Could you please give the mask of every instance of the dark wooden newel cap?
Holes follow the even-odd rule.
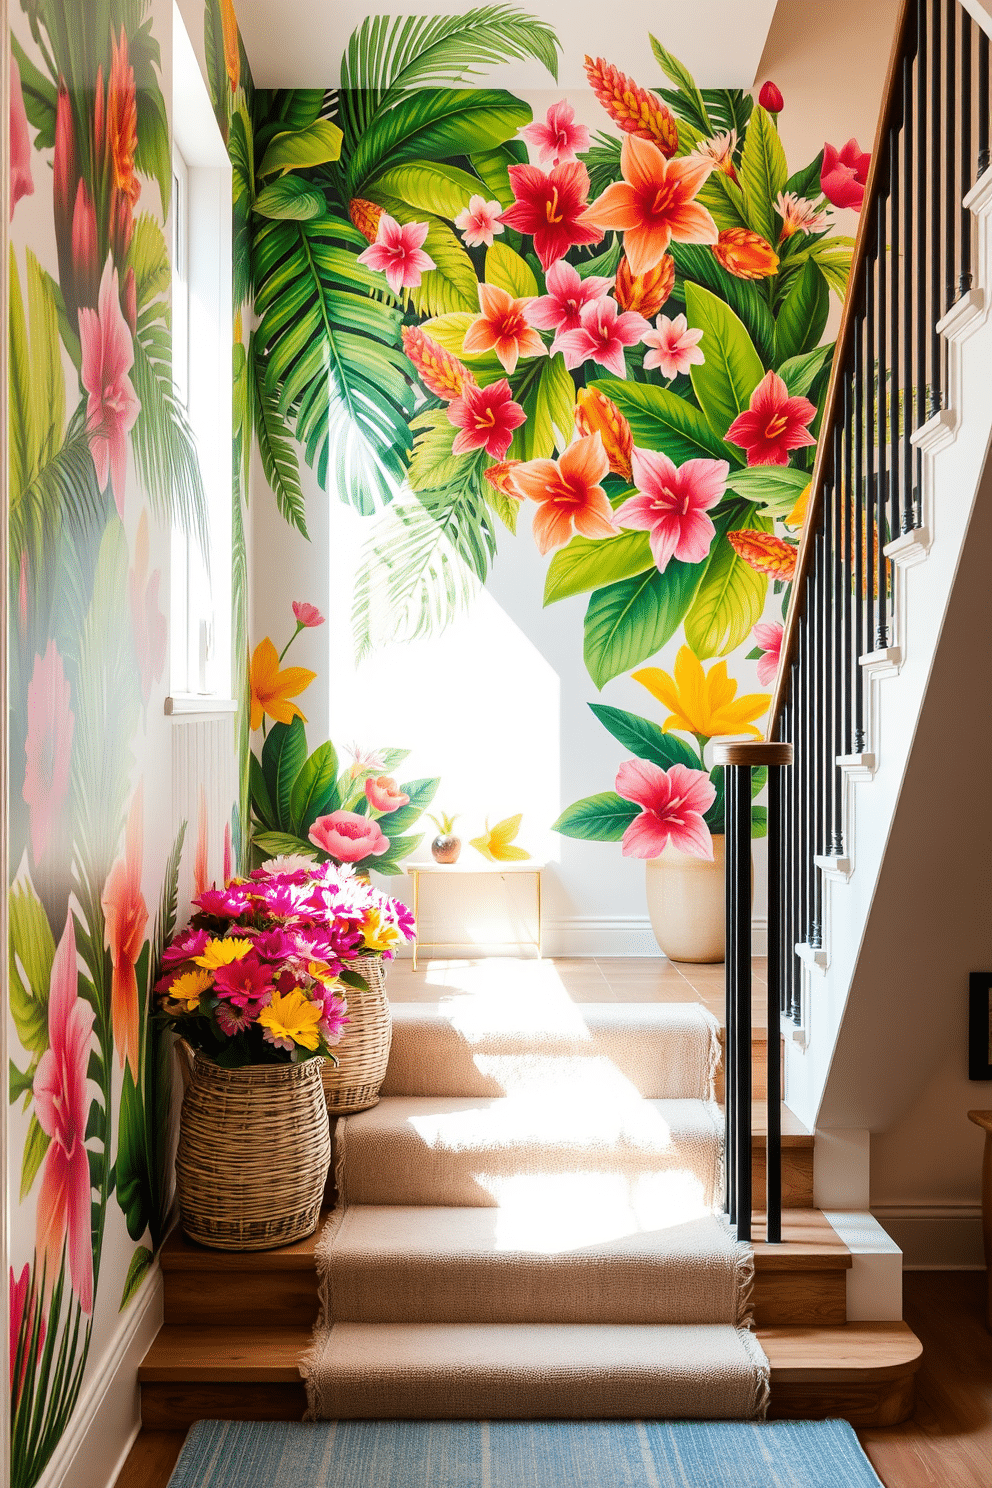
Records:
[[[791,765],[793,761],[793,746],[788,743],[768,742],[760,740],[716,742],[713,747],[713,761],[715,765],[768,766],[772,765],[779,766]]]

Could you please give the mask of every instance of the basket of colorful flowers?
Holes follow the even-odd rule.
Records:
[[[412,937],[413,920],[406,906],[377,890],[345,867],[279,858],[194,900],[192,920],[163,953],[163,973],[156,986],[159,1017],[183,1040],[185,1089],[176,1166],[181,1224],[191,1238],[219,1249],[250,1250],[284,1245],[312,1233],[318,1222],[331,1153],[323,1074],[343,1075],[343,1098],[374,1104],[389,1055],[390,1025],[380,963],[398,941]]]

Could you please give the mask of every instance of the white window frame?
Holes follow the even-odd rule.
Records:
[[[175,526],[172,535],[170,646],[170,694],[164,707],[169,714],[233,711],[231,612],[232,493],[232,191],[230,163],[188,35],[174,3],[173,88],[173,383],[195,438],[207,504],[207,553],[202,552],[198,538]]]

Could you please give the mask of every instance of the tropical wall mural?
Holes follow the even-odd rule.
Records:
[[[758,734],[775,672],[833,347],[822,342],[833,295],[844,294],[853,241],[835,230],[833,208],[859,206],[868,162],[854,141],[790,167],[776,125],[786,102],[772,83],[760,95],[701,87],[655,37],[645,37],[645,74],[634,80],[601,56],[584,62],[601,127],[579,122],[589,100],[560,97],[542,110],[483,78],[495,64],[535,58],[556,78],[559,42],[547,23],[507,5],[486,5],[461,16],[367,17],[343,52],[337,90],[256,95],[251,266],[257,318],[248,356],[264,471],[282,514],[306,536],[300,469],[310,465],[321,488],[365,517],[369,536],[353,588],[355,653],[440,632],[476,595],[498,562],[513,563],[513,541],[535,543],[546,559],[543,604],[586,595],[582,634],[576,633],[596,717],[635,759],[636,795],[603,789],[567,808],[555,825],[563,835],[622,843],[624,853],[645,858],[662,851],[681,795],[671,768],[708,772],[707,745],[716,734]],[[714,774],[696,843],[705,856],[722,824],[723,798]],[[619,680],[644,685],[643,717],[597,696]],[[515,537],[523,509],[531,532]]]
[[[150,1267],[170,1210],[170,1051],[147,1015],[162,946],[175,927],[177,883],[183,846],[206,866],[209,839],[218,853],[223,823],[184,824],[172,821],[169,795],[171,726],[165,715],[170,546],[176,528],[202,543],[208,518],[195,448],[172,382],[169,221],[172,169],[167,78],[173,19],[170,0],[23,0],[12,7],[9,442],[10,1049],[12,1254],[10,1274],[11,1483],[26,1488],[38,1480],[59,1443],[86,1380],[107,1350]]]

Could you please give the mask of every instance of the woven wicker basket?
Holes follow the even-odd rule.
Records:
[[[283,1246],[312,1234],[318,1223],[331,1154],[329,1126],[321,1089],[322,1060],[224,1069],[198,1053],[192,1059],[180,1049],[180,1060],[186,1086],[176,1161],[177,1186],[181,1225],[190,1238],[204,1245],[224,1250],[253,1251]]]
[[[354,969],[368,981],[368,990],[347,987],[348,1019],[341,1042],[335,1049],[339,1062],[336,1068],[329,1060],[323,1062],[323,1079],[327,1108],[332,1115],[347,1115],[377,1105],[381,1083],[385,1076],[391,1043],[392,1023],[385,990],[385,966],[381,957],[361,957],[353,963]]]

